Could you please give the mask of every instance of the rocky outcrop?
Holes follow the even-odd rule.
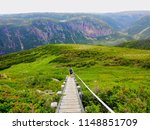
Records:
[[[69,22],[68,21],[68,26],[70,26],[73,30],[77,30],[81,32],[86,36],[88,37],[95,38],[105,36],[111,35],[113,32],[111,28],[105,23],[99,20],[93,18],[85,17],[81,17],[80,19],[76,19]]]

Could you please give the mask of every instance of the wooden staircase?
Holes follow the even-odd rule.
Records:
[[[75,84],[75,79],[73,75],[72,76],[68,76],[66,80],[66,82],[63,90],[62,97],[58,106],[57,111],[59,113],[80,113],[84,112],[81,100],[79,94],[76,83]]]

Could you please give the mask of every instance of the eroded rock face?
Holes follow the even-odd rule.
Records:
[[[73,20],[67,24],[70,26],[71,26],[72,29],[75,30],[82,32],[85,36],[95,38],[109,35],[113,34],[113,32],[111,28],[105,23],[99,20],[86,17],[82,17],[82,18],[74,20]]]
[[[15,22],[14,22],[10,24],[6,24],[0,25],[0,51],[4,53],[6,52],[8,53],[13,51],[17,51],[27,49],[29,49],[43,44],[50,43],[92,43],[92,39],[96,40],[97,38],[110,35],[113,34],[113,30],[105,23],[99,20],[93,18],[87,17],[79,17],[81,18],[76,18],[66,21],[56,21],[48,19],[38,19],[30,20],[26,19],[26,20],[19,21],[19,24],[15,24]]]

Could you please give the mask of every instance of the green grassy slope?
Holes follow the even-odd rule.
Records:
[[[117,46],[130,48],[141,49],[150,50],[150,39],[146,39],[148,40],[135,40],[129,41],[119,45]]]
[[[113,47],[109,47],[90,45],[59,45],[47,45],[30,50],[25,51],[11,54],[0,57],[0,112],[54,112],[54,109],[50,108],[50,103],[53,101],[58,101],[60,97],[56,96],[56,92],[61,89],[60,87],[65,78],[68,73],[69,66],[73,67],[74,71],[87,83],[94,92],[116,112],[150,112],[150,88],[149,90],[150,82],[150,69],[150,51],[146,50],[141,50],[122,48]],[[105,112],[104,108],[95,100],[87,90],[83,86],[83,103],[85,108],[87,112]],[[47,90],[51,91],[51,95],[46,93],[46,89]]]

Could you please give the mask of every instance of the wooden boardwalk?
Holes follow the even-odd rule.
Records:
[[[83,108],[79,95],[75,81],[74,77],[72,76],[68,76],[67,78],[63,92],[63,95],[61,100],[58,106],[57,111],[59,113],[79,113],[83,112]]]

